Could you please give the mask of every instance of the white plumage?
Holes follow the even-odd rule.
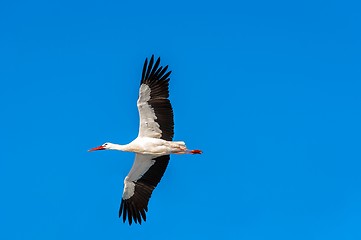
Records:
[[[170,154],[198,154],[203,153],[199,150],[188,150],[183,141],[172,141],[174,133],[173,109],[169,100],[169,76],[172,71],[167,71],[168,66],[164,67],[160,66],[160,57],[154,64],[154,56],[152,56],[148,65],[148,59],[146,59],[144,64],[139,92],[139,97],[137,103],[140,119],[140,123],[138,137],[130,143],[125,145],[116,144],[107,142],[100,146],[89,150],[89,151],[102,150],[117,150],[136,153],[135,160],[130,171],[124,180],[124,188],[119,213],[119,217],[123,216],[123,223],[128,219],[129,225],[133,222],[141,224],[142,220],[146,221],[146,213],[148,210],[148,203],[154,189],[161,179],[167,167],[170,158]]]

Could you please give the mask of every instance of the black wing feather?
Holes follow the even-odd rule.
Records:
[[[146,78],[149,78],[150,77],[150,73],[152,69],[154,60],[154,55],[152,55],[151,59],[150,59],[146,75]]]

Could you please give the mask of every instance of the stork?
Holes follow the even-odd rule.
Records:
[[[132,168],[124,180],[124,187],[119,212],[119,219],[122,215],[124,223],[128,218],[129,226],[133,222],[141,224],[142,220],[146,222],[146,213],[148,210],[148,203],[153,191],[163,176],[170,159],[170,154],[201,154],[202,150],[188,150],[184,141],[172,141],[174,133],[173,109],[169,99],[169,90],[168,90],[171,71],[167,71],[169,66],[160,66],[160,57],[154,62],[154,56],[153,54],[148,63],[148,59],[146,57],[143,68],[137,104],[140,120],[139,132],[137,138],[128,144],[123,145],[107,142],[97,147],[91,149],[88,151],[105,150],[117,150],[135,153],[135,159]]]

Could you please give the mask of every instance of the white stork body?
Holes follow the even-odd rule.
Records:
[[[180,154],[188,153],[185,143],[181,141],[166,141],[166,140],[147,137],[138,137],[130,143],[125,145],[114,144],[112,143],[106,143],[102,145],[105,145],[105,149],[116,150],[127,152],[132,152],[136,153],[149,155],[153,155],[157,156],[157,155]]]
[[[148,65],[148,59],[145,60],[137,104],[140,118],[140,124],[138,137],[130,143],[125,145],[121,145],[112,143],[106,143],[88,151],[103,150],[117,150],[136,153],[135,161],[130,171],[124,180],[124,188],[119,213],[119,218],[122,214],[124,223],[128,217],[129,225],[133,222],[141,224],[142,220],[146,220],[147,205],[154,189],[160,181],[167,167],[170,158],[170,154],[198,154],[203,153],[199,150],[188,150],[183,141],[172,141],[174,133],[174,127],[173,112],[171,104],[168,98],[169,94],[168,88],[170,71],[167,72],[168,66],[163,67],[158,65],[161,63],[159,57],[153,66],[155,56],[152,56]]]

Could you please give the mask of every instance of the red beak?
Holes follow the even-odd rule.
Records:
[[[93,148],[89,150],[88,151],[88,152],[100,150],[105,150],[105,147],[103,146],[99,146],[94,148]]]

